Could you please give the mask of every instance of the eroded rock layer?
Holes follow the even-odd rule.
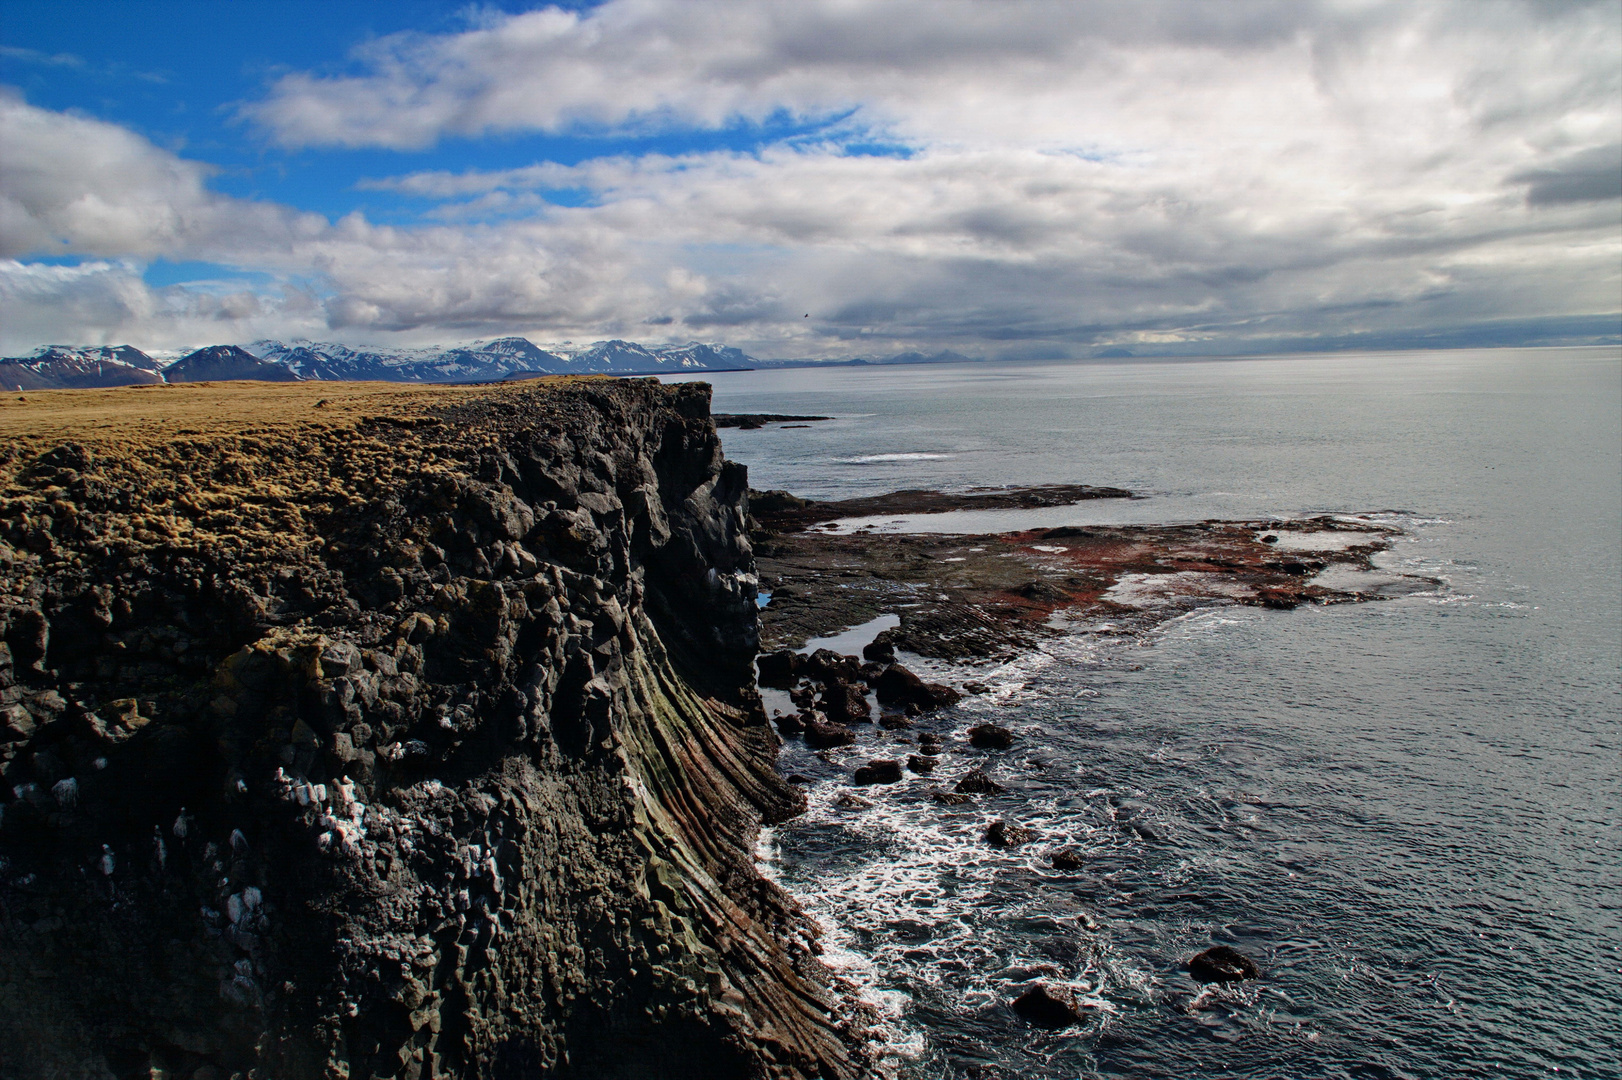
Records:
[[[6,771],[0,832],[0,1055],[6,1076],[223,1077],[848,1077],[862,1071],[841,1031],[799,910],[752,867],[758,825],[797,813],[800,798],[772,770],[776,744],[753,688],[756,594],[743,469],[722,460],[703,385],[583,381],[442,391],[231,384],[34,395],[0,415],[0,758]]]

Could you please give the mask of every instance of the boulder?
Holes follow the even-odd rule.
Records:
[[[800,714],[779,712],[775,714],[774,719],[779,732],[785,736],[789,736],[801,734],[805,731],[806,723],[804,717]]]
[[[1037,838],[1034,830],[1009,823],[1000,819],[989,824],[984,836],[985,840],[993,846],[1001,848],[1013,848],[1033,841]]]
[[[914,754],[908,757],[907,764],[909,769],[915,773],[927,774],[933,771],[938,763],[938,758]]]
[[[954,790],[960,793],[977,794],[995,794],[1003,792],[1005,788],[993,781],[984,770],[977,768],[971,770],[962,777],[955,786]]]
[[[1084,1018],[1083,1007],[1078,1001],[1073,990],[1061,985],[1043,982],[1030,988],[1012,1002],[1013,1009],[1031,1023],[1040,1027],[1057,1029],[1081,1023]]]
[[[1014,741],[1014,733],[1009,729],[990,723],[984,723],[971,727],[968,732],[969,741],[972,746],[985,749],[1008,749]]]
[[[939,804],[953,806],[968,804],[973,802],[973,797],[968,794],[963,794],[935,789],[930,792],[932,799]]]
[[[854,782],[858,785],[886,784],[900,782],[903,777],[902,769],[899,761],[892,759],[874,759],[855,771]]]
[[[828,749],[855,743],[855,734],[842,725],[831,724],[812,718],[805,722],[804,737],[806,744],[815,749]]]
[[[880,633],[871,642],[864,646],[862,653],[864,659],[883,665],[894,664],[896,656],[892,632],[887,630]]]
[[[813,680],[829,684],[839,682],[852,682],[861,679],[861,663],[856,657],[838,654],[828,649],[818,649],[802,659],[801,674]]]
[[[802,658],[790,649],[781,649],[774,652],[759,654],[756,659],[759,686],[783,690],[788,690],[792,688],[799,674]]]
[[[1082,869],[1084,865],[1084,855],[1080,849],[1072,845],[1059,848],[1050,853],[1050,862],[1054,869],[1064,871],[1073,871]]]
[[[869,722],[871,718],[871,708],[867,700],[863,686],[858,682],[837,681],[826,684],[823,692],[817,702],[818,707],[834,722],[845,723]]]
[[[899,664],[892,664],[874,682],[875,691],[881,704],[900,706],[914,706],[920,710],[927,711],[955,704],[961,696],[950,687],[942,684],[927,684],[917,675]]]
[[[894,714],[882,714],[878,722],[883,729],[893,731],[911,729],[914,725],[912,720],[902,715]]]
[[[1260,971],[1255,962],[1233,948],[1226,946],[1216,946],[1196,955],[1189,960],[1188,967],[1191,977],[1199,983],[1225,983],[1260,978]]]

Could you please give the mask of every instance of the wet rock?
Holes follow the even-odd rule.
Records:
[[[810,719],[805,722],[804,739],[806,744],[814,749],[830,749],[855,743],[855,735],[850,729],[841,725],[831,724],[814,719]]]
[[[938,789],[932,789],[930,795],[932,800],[942,805],[953,806],[959,806],[969,804],[974,801],[972,795],[954,792],[949,792]]]
[[[787,737],[801,734],[805,731],[806,723],[804,714],[778,712],[774,717],[774,721],[780,733]]]
[[[893,731],[910,729],[915,725],[911,719],[901,715],[893,714],[882,714],[878,721],[880,728]]]
[[[842,809],[857,811],[868,809],[876,805],[873,801],[850,792],[841,792],[833,801],[835,806]]]
[[[930,756],[916,755],[909,755],[907,762],[908,768],[915,773],[926,774],[933,772],[938,763],[938,759]]]
[[[1189,973],[1194,980],[1201,983],[1225,983],[1259,978],[1261,973],[1253,960],[1229,946],[1216,946],[1192,957],[1188,963]]]
[[[991,723],[984,723],[971,727],[968,732],[969,741],[972,746],[984,749],[1008,749],[1013,744],[1014,734],[1011,730]]]
[[[1077,999],[1073,990],[1062,985],[1044,982],[1030,988],[1013,1001],[1012,1006],[1017,1013],[1036,1026],[1053,1029],[1057,1029],[1082,1023],[1084,1019],[1084,1008]]]
[[[976,768],[966,773],[956,784],[954,790],[960,793],[977,794],[996,794],[1004,792],[1006,789],[992,780],[984,770]]]
[[[941,752],[942,744],[940,737],[932,732],[924,732],[918,739],[920,749],[924,754],[937,755]]]
[[[864,646],[862,653],[864,659],[883,665],[889,665],[895,662],[896,656],[892,633],[887,630],[879,633],[873,640]]]
[[[1055,870],[1066,871],[1074,871],[1083,869],[1085,865],[1084,855],[1080,848],[1073,846],[1065,846],[1051,852],[1049,857],[1051,865]]]
[[[915,706],[922,711],[929,711],[955,704],[961,696],[953,689],[942,684],[926,684],[918,675],[898,664],[892,664],[874,683],[875,692],[881,704],[900,706]]]
[[[965,694],[972,695],[982,695],[990,692],[990,687],[983,683],[972,681],[963,683],[962,689]]]
[[[1033,842],[1036,838],[1036,832],[1028,828],[1012,824],[1000,819],[989,824],[983,838],[993,846],[1001,848],[1011,848]]]
[[[826,685],[822,694],[817,700],[817,706],[834,722],[850,724],[871,721],[871,707],[865,695],[864,688],[859,682],[838,681]]]
[[[854,656],[842,655],[825,648],[818,649],[803,659],[801,674],[813,680],[829,684],[855,682],[861,679],[861,662]]]
[[[903,774],[900,762],[893,759],[873,759],[855,771],[854,782],[858,785],[892,784],[903,780]]]
[[[760,654],[756,659],[759,686],[782,690],[790,690],[800,674],[801,656],[790,649],[781,649],[774,652]]]

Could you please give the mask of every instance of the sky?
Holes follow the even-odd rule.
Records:
[[[42,344],[130,344],[156,352],[268,338],[424,346],[520,333],[536,341],[728,342],[765,359],[876,356],[912,349],[1014,359],[1085,357],[1108,351],[1217,355],[1318,349],[1588,343],[1622,340],[1622,1],[1412,0],[889,0],[611,0],[598,4],[128,0],[0,0],[0,353],[18,355]]]

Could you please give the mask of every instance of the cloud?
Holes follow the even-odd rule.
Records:
[[[553,338],[721,336],[765,355],[868,352],[913,347],[1058,352],[1112,342],[1209,343],[1352,340],[1360,335],[1615,312],[1622,285],[1622,246],[1615,214],[1622,102],[1617,3],[1424,5],[1363,0],[1202,4],[938,3],[921,8],[855,2],[746,5],[613,0],[589,11],[490,15],[460,34],[392,36],[362,45],[348,74],[286,74],[243,114],[285,147],[417,147],[508,132],[676,132],[790,115],[828,123],[752,152],[610,154],[573,164],[544,161],[496,170],[428,168],[359,182],[421,211],[414,224],[379,225],[356,212],[336,220],[210,190],[210,170],[108,123],[0,98],[0,139],[27,152],[0,156],[0,250],[18,258],[60,252],[108,261],[82,278],[42,272],[4,302],[73,313],[89,331],[162,337],[277,325],[362,340],[428,341],[498,332]],[[140,261],[161,256],[264,271],[271,284],[136,289]],[[906,154],[858,154],[852,145],[876,137],[906,147]]]
[[[1535,206],[1622,199],[1622,142],[1595,147],[1568,155],[1543,167],[1522,170],[1511,177],[1509,182],[1528,185],[1526,197],[1528,204]]]
[[[278,246],[285,249],[326,226],[323,218],[266,203],[234,199],[209,191],[205,183],[212,170],[202,163],[182,159],[121,126],[86,117],[32,107],[15,93],[0,89],[0,257],[52,254],[147,258],[163,255],[191,258],[225,258],[245,249],[259,253]]]

